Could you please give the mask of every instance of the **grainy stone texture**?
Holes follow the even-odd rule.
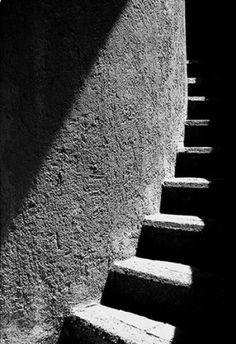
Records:
[[[177,144],[182,141],[183,123],[186,111],[186,92],[184,0],[78,0],[62,1],[56,0],[26,1],[12,0],[1,3],[3,33],[2,80],[1,166],[2,197],[1,202],[1,287],[2,291],[1,318],[1,343],[19,344],[56,343],[62,320],[72,305],[100,297],[110,264],[116,258],[121,259],[134,254],[140,229],[139,223],[145,214],[155,213],[159,209],[161,186],[164,176],[173,176]]]

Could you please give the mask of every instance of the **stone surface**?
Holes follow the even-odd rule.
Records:
[[[165,187],[180,188],[201,188],[208,189],[210,186],[212,182],[211,180],[205,178],[193,177],[180,177],[176,178],[169,178],[169,179],[164,181],[163,184]]]
[[[185,147],[183,148],[178,150],[178,153],[183,153],[187,155],[190,154],[207,154],[205,155],[209,154],[214,153],[215,149],[216,148],[210,147]]]
[[[158,282],[176,285],[180,285],[190,287],[192,283],[192,270],[190,266],[182,264],[179,264],[167,261],[161,261],[155,260],[155,261],[147,259],[137,257],[133,257],[126,260],[119,261],[114,263],[113,271],[118,273],[125,274],[129,271],[129,275],[133,275],[137,276],[141,278],[146,277],[144,278],[150,279],[154,282]]]
[[[201,120],[202,119],[198,120],[186,120],[185,125],[186,126],[209,126],[210,124],[210,120],[204,119],[206,120]]]
[[[214,222],[214,220],[206,218],[203,218],[196,216],[178,215],[162,214],[152,214],[154,215],[149,215],[145,216],[143,223],[143,226],[148,226],[160,228],[183,231],[199,232],[203,231],[207,224],[208,225],[212,225]]]
[[[73,331],[73,336],[80,343],[120,343],[139,344],[143,343],[148,344],[152,344],[156,343],[160,344],[177,343],[177,338],[180,339],[185,336],[185,331],[177,328],[167,323],[157,322],[142,316],[120,310],[114,309],[101,305],[94,304],[83,307],[82,309],[77,307],[73,308],[70,320],[70,325]]]
[[[3,36],[2,75],[1,157],[1,315],[1,340],[3,344],[56,343],[62,320],[71,305],[99,297],[110,265],[114,258],[128,257],[134,253],[140,228],[139,223],[144,214],[154,213],[159,209],[161,186],[164,176],[173,176],[177,145],[183,140],[183,126],[186,104],[185,37],[184,0],[129,0],[73,0],[66,2],[56,0],[14,1],[1,2]]]

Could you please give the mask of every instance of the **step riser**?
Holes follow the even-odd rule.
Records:
[[[224,200],[220,191],[218,188],[213,187],[210,189],[186,188],[176,187],[166,187],[164,186],[162,190],[161,205],[161,213],[171,214],[190,215],[205,216],[209,216],[222,213],[221,212],[224,204]]]
[[[105,291],[104,297],[102,303],[109,306],[143,315],[155,320],[159,320],[176,325],[185,326],[190,326],[197,320],[205,321],[214,316],[216,309],[219,310],[219,291],[214,293],[216,289],[216,281],[212,282],[208,279],[207,283],[195,281],[194,272],[193,275],[193,286],[187,286],[175,284],[162,281],[156,281],[149,278],[132,275],[128,273],[113,272],[110,273],[108,281],[108,287]]]
[[[214,75],[213,70],[212,72],[209,68],[209,66],[200,64],[187,64],[187,73],[188,77],[208,77]]]
[[[217,130],[210,126],[192,126],[186,125],[185,128],[185,136],[184,143],[185,147],[189,147],[212,146],[216,145],[216,144],[219,139],[218,135],[217,134]]]
[[[176,177],[213,177],[211,176],[217,177],[222,176],[223,172],[223,166],[221,162],[220,164],[219,154],[208,154],[182,153],[183,152],[177,154],[176,169]]]
[[[218,65],[214,64],[214,63],[212,60],[209,64],[209,61],[205,61],[199,60],[194,59],[193,61],[189,60],[187,64],[187,71],[188,77],[204,77],[204,79],[207,78],[214,78],[217,76],[219,79],[220,75],[216,72],[219,70]]]
[[[214,85],[204,84],[198,83],[200,84],[188,84],[188,95],[191,96],[200,96],[205,95],[211,96],[220,95],[222,92],[222,90],[219,85]]]
[[[204,228],[204,232],[184,232],[176,230],[172,230],[143,226],[142,229],[138,246],[137,256],[144,258],[161,260],[187,264],[199,267],[204,267],[214,268],[214,266],[219,266],[219,260],[223,258],[219,254],[221,247],[221,237],[218,233],[213,233],[211,228]]]
[[[192,100],[188,101],[188,119],[206,119],[217,118],[218,116],[221,111],[221,106],[222,105],[217,102],[199,101],[195,101]]]

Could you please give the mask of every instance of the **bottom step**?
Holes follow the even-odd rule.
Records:
[[[110,343],[125,344],[139,344],[143,343],[148,344],[153,344],[188,343],[188,336],[187,331],[179,329],[174,326],[165,323],[154,321],[142,316],[127,312],[111,308],[99,304],[86,305],[82,309],[78,306],[73,308],[71,317],[67,319],[66,327],[63,331],[67,331],[67,337],[60,341],[61,344],[67,343],[74,344],[106,344]]]

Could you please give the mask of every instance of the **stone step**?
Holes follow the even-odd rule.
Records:
[[[223,295],[224,291],[223,283],[219,277],[213,273],[199,270],[188,265],[164,261],[153,260],[135,257],[126,260],[115,262],[113,267],[110,272],[102,301],[105,305],[142,315],[155,320],[170,323],[176,326],[181,326],[185,328],[191,328],[197,321],[204,324],[206,320],[213,319],[223,313],[224,299]]]
[[[176,177],[217,177],[222,176],[224,170],[224,166],[222,163],[222,152],[218,149],[210,147],[185,147],[177,153],[176,168]]]
[[[223,99],[204,96],[188,96],[188,119],[213,119],[217,118],[222,111],[223,103]]]
[[[211,269],[219,267],[219,259],[221,259],[219,254],[222,241],[221,239],[222,235],[221,225],[215,220],[208,218],[201,218],[197,216],[190,216],[163,214],[155,214],[144,217],[137,252],[137,256],[145,258],[164,260],[194,265]]]
[[[197,178],[189,177],[187,178],[171,178],[165,181],[164,182],[162,187],[161,208],[161,213],[187,215],[209,216],[214,215],[220,216],[224,211],[226,195],[227,190],[224,188],[221,180],[211,180],[203,178]]]
[[[223,90],[222,87],[220,80],[212,77],[204,78],[200,77],[188,77],[188,94],[189,96],[208,95],[215,95],[220,95]]]
[[[68,339],[63,342],[66,344],[106,344],[110,343],[125,344],[155,344],[188,343],[187,339],[188,335],[187,331],[163,322],[154,321],[145,317],[129,312],[108,307],[98,304],[93,304],[82,307],[80,306],[73,307],[72,313],[67,322]]]
[[[203,120],[187,120],[185,123],[185,133],[184,144],[186,147],[195,146],[195,147],[200,146],[215,146],[220,145],[220,135],[218,135],[219,131],[219,125],[215,122],[213,120],[205,119]]]

